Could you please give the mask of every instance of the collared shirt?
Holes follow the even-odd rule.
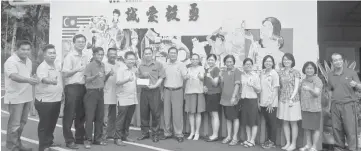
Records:
[[[211,69],[206,69],[205,71],[204,84],[207,88],[209,90],[205,93],[208,94],[214,94],[221,93],[220,83],[219,85],[218,83],[215,87],[212,83],[212,79],[206,76],[207,73],[211,73],[209,74],[213,77],[211,78],[215,78],[219,76],[220,70],[218,67],[214,67],[214,68],[210,70]]]
[[[139,77],[142,78],[149,78],[150,82],[150,84],[156,84],[159,79],[161,79],[165,78],[165,71],[163,65],[159,62],[154,60],[147,64],[143,61],[141,63],[138,69]],[[145,73],[145,72],[149,73],[149,77],[144,77],[143,73]]]
[[[19,83],[14,81],[10,79],[10,75],[13,74],[17,74],[24,77],[29,78],[30,78],[32,69],[32,64],[31,59],[27,58],[25,63],[15,54],[14,54],[8,58],[4,64],[5,84],[5,91],[4,104],[19,104],[29,102],[33,100],[33,86],[28,83]]]
[[[242,72],[238,69],[237,68],[233,68],[232,70],[221,71],[221,74],[223,78],[221,85],[222,89],[221,99],[220,104],[224,106],[232,106],[231,101],[234,90],[236,84],[240,84],[241,82],[241,76]],[[236,101],[240,101],[238,99],[238,97]]]
[[[70,52],[69,53],[64,59],[63,65],[62,72],[69,72],[81,66],[86,66],[89,62],[89,56],[87,55],[83,52],[81,56],[77,51],[74,50]],[[85,84],[84,73],[85,72],[78,72],[73,75],[69,77],[65,78],[65,85],[74,84]]]
[[[300,85],[301,92],[300,93],[301,105],[302,111],[315,112],[319,112],[322,110],[321,105],[321,96],[323,95],[314,96],[309,90],[305,90],[304,91],[303,86],[307,86],[313,89],[316,88],[320,89],[321,92],[322,90],[323,85],[320,78],[316,76],[314,76],[309,79],[303,79]]]
[[[104,63],[100,62],[98,62],[94,60],[86,66],[86,68],[84,72],[84,76],[89,77],[95,76],[96,75],[100,73],[102,75],[97,77],[91,81],[85,83],[85,87],[88,89],[91,89],[104,88],[105,82],[105,70]]]
[[[164,82],[164,86],[167,87],[172,88],[176,88],[183,87],[184,77],[185,77],[187,73],[187,69],[185,64],[179,61],[177,61],[173,63],[169,62],[165,63],[165,73],[166,77]]]
[[[241,94],[241,98],[255,99],[258,98],[257,93],[259,93],[259,91],[254,90],[256,89],[260,90],[261,89],[259,75],[258,75],[255,73],[251,72],[249,73],[243,72],[241,76],[242,76],[241,81],[241,88],[240,88],[242,93]],[[249,85],[250,83],[251,85],[251,86]]]
[[[43,78],[57,79],[57,85],[48,84],[40,83],[39,84],[35,86],[35,98],[40,101],[43,102],[58,102],[62,100],[63,86],[62,79],[61,68],[59,65],[55,64],[55,68],[50,66],[46,61],[43,61],[38,67],[36,72],[39,79],[40,80],[45,79]]]
[[[342,74],[338,75],[334,72],[330,72],[328,75],[328,88],[332,90],[332,94],[331,99],[334,101],[341,103],[346,103],[350,101],[355,101],[358,99],[354,88],[350,86],[350,83],[352,80],[358,83],[360,83],[360,81],[358,77],[356,72],[352,70],[347,68],[343,68]]]
[[[128,79],[128,77],[133,76],[133,80],[126,83],[122,85],[117,85],[116,88],[116,94],[117,102],[119,106],[127,106],[135,104],[138,104],[137,91],[136,77],[135,68],[129,69],[128,67],[122,68],[120,67],[117,72],[116,77],[116,81],[121,81],[125,79]]]
[[[114,74],[108,78],[104,86],[104,104],[116,104],[116,73],[119,66],[119,64],[115,63],[114,65],[108,62],[105,62],[104,65],[105,69],[105,73],[106,75],[109,74],[110,71],[113,70]]]
[[[198,66],[194,67],[192,66],[188,68],[188,72],[187,72],[189,76],[189,79],[186,80],[185,92],[186,94],[199,93],[204,93],[203,86],[203,81],[199,79],[198,75],[204,76],[205,71],[203,67],[202,66]]]
[[[277,72],[273,69],[268,73],[267,74],[265,70],[262,71],[260,76],[261,84],[261,90],[262,90],[260,94],[260,106],[266,107],[270,102],[274,102],[272,104],[272,107],[278,107],[278,91],[275,91],[274,87],[275,88],[280,86],[279,81],[279,76]],[[275,97],[274,100],[271,100],[272,97]]]

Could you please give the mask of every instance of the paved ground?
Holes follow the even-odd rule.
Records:
[[[192,141],[186,140],[182,143],[179,143],[175,140],[171,139],[169,140],[161,141],[158,143],[154,143],[150,140],[138,141],[134,143],[127,143],[127,146],[123,147],[119,147],[113,144],[111,140],[109,140],[109,144],[106,146],[93,146],[92,149],[86,151],[116,151],[120,150],[125,151],[147,151],[151,150],[168,151],[195,151],[199,150],[208,151],[220,151],[218,150],[227,151],[259,151],[264,150],[259,147],[249,148],[245,148],[239,145],[235,146],[230,146],[221,144],[220,142],[208,143],[202,140],[196,141]],[[31,147],[35,150],[39,149],[37,145],[38,141],[37,132],[38,118],[36,117],[29,116],[29,120],[24,129],[23,134],[23,142],[27,147]],[[2,108],[1,117],[1,128],[2,132],[1,139],[1,150],[6,150],[5,146],[7,123],[9,116],[3,103],[3,97],[1,100]],[[63,145],[59,148],[53,148],[60,151],[71,151],[67,147],[66,149],[62,133],[62,127],[61,119],[59,119],[58,124],[55,131],[55,142]],[[140,136],[140,130],[131,130],[130,137],[135,139],[136,137]],[[79,146],[79,151],[85,151],[84,146]],[[269,151],[277,151],[282,149],[277,148]],[[4,91],[1,91],[1,96],[4,96]]]

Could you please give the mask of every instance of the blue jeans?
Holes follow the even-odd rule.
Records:
[[[10,116],[8,121],[7,130],[7,136],[6,147],[10,150],[15,150],[16,148],[18,149],[22,147],[21,139],[20,138],[24,127],[26,123],[28,118],[28,114],[30,110],[31,104],[31,102],[25,102],[27,103],[15,104],[9,104],[9,112]]]

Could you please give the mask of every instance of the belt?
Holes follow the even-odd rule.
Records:
[[[104,89],[102,88],[89,88],[86,90],[91,90],[102,91]]]
[[[154,91],[159,89],[159,87],[152,89],[147,88],[149,87],[145,87],[140,89],[143,91]]]
[[[166,87],[164,88],[167,89],[171,91],[174,91],[182,89],[183,87],[174,88]]]

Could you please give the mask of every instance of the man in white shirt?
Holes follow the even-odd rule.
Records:
[[[61,71],[61,67],[59,65],[55,64],[56,52],[54,45],[50,44],[43,47],[44,60],[38,67],[36,72],[39,79],[41,83],[36,85],[35,94],[35,107],[38,112],[39,118],[38,130],[39,142],[39,151],[43,151],[50,150],[50,146],[59,146],[53,143],[54,135],[53,135],[55,128],[60,111],[63,88]]]
[[[107,54],[107,58],[108,58],[106,62],[104,62],[105,68],[106,77],[105,77],[104,98],[104,114],[103,135],[103,142],[104,140],[104,143],[108,136],[109,137],[113,138],[115,131],[116,110],[116,104],[117,104],[115,91],[116,87],[116,78],[115,73],[117,70],[118,64],[116,63],[117,55],[117,50],[114,48],[109,48]]]
[[[5,91],[4,104],[8,104],[9,112],[10,114],[7,127],[7,131],[6,148],[12,151],[31,151],[31,148],[25,148],[22,144],[20,138],[24,127],[27,121],[28,115],[33,97],[33,92],[32,86],[38,84],[40,81],[36,78],[31,76],[32,66],[32,62],[28,57],[30,53],[31,49],[31,43],[27,41],[19,41],[17,44],[15,53],[7,59],[4,65],[5,83]]]

